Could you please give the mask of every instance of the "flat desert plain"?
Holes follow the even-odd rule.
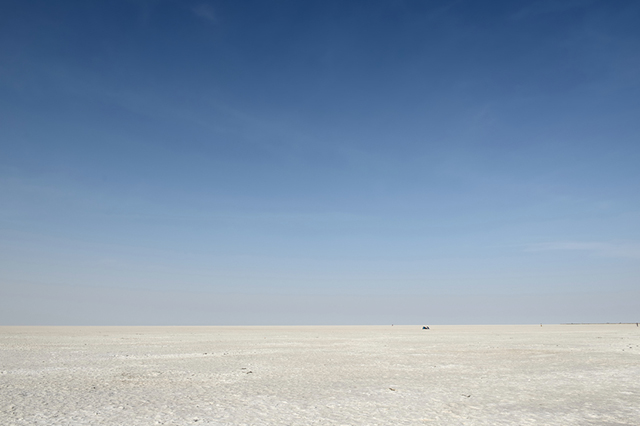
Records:
[[[640,425],[640,329],[634,325],[432,326],[429,331],[417,326],[200,327],[0,327],[0,425],[420,425]]]

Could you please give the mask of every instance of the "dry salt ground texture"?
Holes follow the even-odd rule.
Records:
[[[427,331],[420,326],[266,327],[0,327],[0,425],[13,425],[477,425],[640,425],[640,329],[634,325],[433,326]]]

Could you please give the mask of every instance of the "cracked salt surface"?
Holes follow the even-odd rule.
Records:
[[[188,425],[390,425],[640,425],[640,329],[633,325],[493,326],[433,326],[427,331],[418,326],[300,327],[0,327],[0,425]]]

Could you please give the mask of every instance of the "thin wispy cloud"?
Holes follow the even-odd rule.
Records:
[[[560,2],[552,0],[543,0],[534,2],[527,5],[511,16],[511,19],[517,20],[540,16],[554,13],[563,12],[568,10],[587,6],[594,2],[591,0],[572,0]]]
[[[217,18],[216,14],[214,10],[210,5],[205,3],[201,3],[192,9],[195,15],[212,23],[217,23]]]
[[[575,242],[568,241],[564,242],[553,242],[534,244],[527,247],[527,251],[535,252],[556,251],[573,251],[584,252],[593,255],[605,257],[625,258],[640,259],[640,244],[636,243],[618,243],[596,242]]]

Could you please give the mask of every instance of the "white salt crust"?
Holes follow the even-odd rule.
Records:
[[[424,425],[640,425],[640,329],[634,325],[432,326],[426,331],[420,326],[264,327],[0,327],[0,425]]]

